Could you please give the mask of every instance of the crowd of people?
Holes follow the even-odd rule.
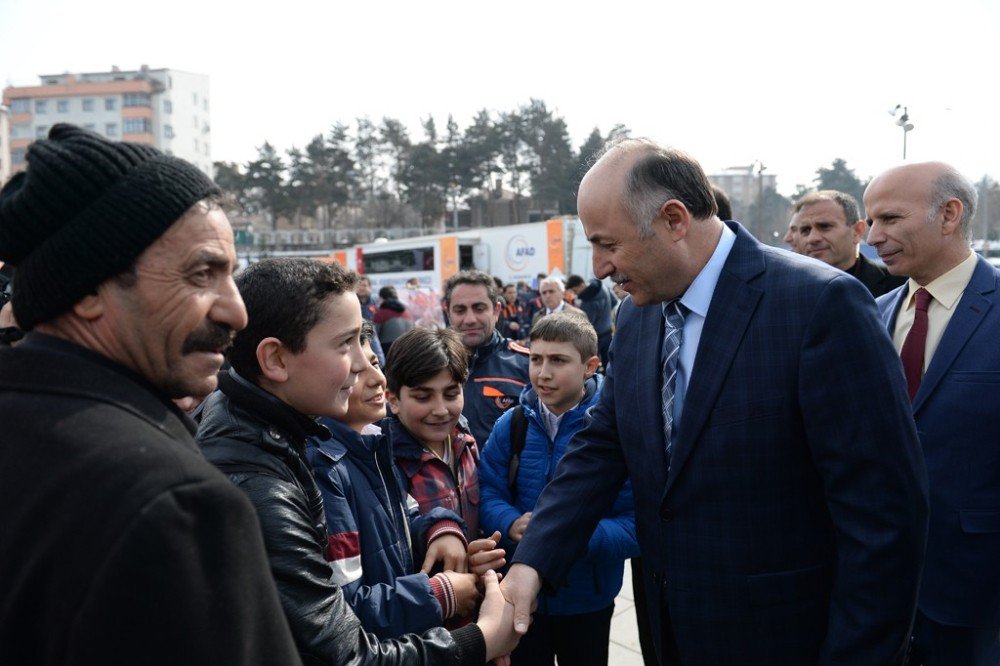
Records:
[[[627,559],[631,561],[639,633],[646,664],[999,664],[1000,645],[1000,446],[988,417],[1000,400],[1000,273],[969,248],[976,189],[948,164],[924,163],[891,168],[870,182],[861,207],[849,194],[823,190],[796,201],[785,240],[792,253],[760,244],[721,207],[728,204],[691,156],[642,139],[621,139],[603,148],[580,185],[578,210],[593,251],[595,277],[540,275],[532,286],[465,270],[446,280],[439,314],[414,316],[392,286],[373,294],[371,281],[337,265],[296,258],[266,258],[238,272],[225,195],[194,166],[149,147],[107,140],[77,127],[59,124],[27,151],[28,167],[0,189],[0,257],[7,273],[0,368],[0,657],[2,663],[477,664],[607,664],[610,626]],[[859,252],[866,234],[881,263]]]

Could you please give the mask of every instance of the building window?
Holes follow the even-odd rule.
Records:
[[[109,137],[116,137],[118,133],[118,127],[117,123],[106,123],[105,128],[105,135]]]
[[[193,125],[192,125],[194,129],[197,129],[199,126],[198,120],[197,116],[194,116],[193,119]]]
[[[12,163],[16,165],[24,162],[26,150],[22,148],[18,148],[11,151],[11,157]]]
[[[196,107],[198,104],[199,100],[197,92],[193,92],[193,103]]]
[[[10,107],[11,113],[13,114],[30,113],[30,100],[22,98],[20,99],[12,99]]]
[[[106,111],[113,111],[117,109],[117,99],[112,97],[104,98],[104,106]]]
[[[203,109],[207,112],[209,109],[209,102],[207,98],[203,98]]]
[[[48,131],[48,126],[40,125],[36,127],[35,136],[39,139],[43,139],[47,137]]]
[[[87,123],[82,127],[87,130],[92,131],[96,131],[96,127],[94,123]]]
[[[166,114],[172,114],[172,102],[168,99],[163,99],[163,112]]]
[[[197,153],[200,149],[199,142],[197,138],[196,137],[193,141],[194,145],[194,151]]]
[[[210,146],[207,142],[203,144],[204,151],[203,151],[206,156],[210,155]]]
[[[69,109],[69,104],[68,100],[57,100],[57,113],[68,113]]]
[[[169,139],[174,138],[174,133],[171,125],[167,124],[163,126],[163,134],[164,138]]]
[[[151,123],[149,119],[145,118],[128,118],[124,120],[123,134],[134,134],[151,133]]]
[[[93,112],[94,108],[94,98],[84,98],[82,101],[82,110],[85,112]]]
[[[43,114],[47,113],[47,100],[35,100],[35,114]]]
[[[140,107],[150,107],[151,105],[150,95],[146,93],[125,93],[123,97],[123,108]]]
[[[10,138],[14,139],[31,138],[31,131],[32,129],[30,124],[16,124],[11,126],[10,133]]]

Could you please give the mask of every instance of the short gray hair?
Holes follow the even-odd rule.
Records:
[[[565,292],[565,286],[561,278],[552,276],[548,276],[539,283],[539,290],[540,290],[547,285],[553,285],[557,287],[560,292]]]
[[[978,192],[973,184],[952,167],[949,167],[933,181],[930,197],[929,217],[932,219],[945,203],[952,198],[958,199],[963,204],[963,210],[961,222],[961,232],[965,238],[971,239],[971,221],[975,214],[978,196]]]
[[[700,165],[693,157],[679,150],[663,147],[647,138],[620,138],[607,143],[595,157],[599,158],[615,150],[621,151],[622,156],[635,152],[642,152],[627,174],[622,203],[639,229],[640,238],[649,238],[652,234],[652,223],[664,202],[675,199],[683,203],[697,220],[714,216],[718,209],[710,183]]]

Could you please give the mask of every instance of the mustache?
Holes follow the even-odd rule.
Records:
[[[611,276],[612,282],[620,284],[628,280],[628,276],[623,273],[616,273]]]
[[[228,325],[212,322],[193,331],[184,342],[181,350],[183,354],[198,352],[205,352],[226,351],[231,346],[235,333]]]

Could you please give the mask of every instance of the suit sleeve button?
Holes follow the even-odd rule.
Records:
[[[660,511],[660,515],[663,521],[667,522],[671,521],[674,517],[674,512],[672,508],[668,507],[662,507]]]

